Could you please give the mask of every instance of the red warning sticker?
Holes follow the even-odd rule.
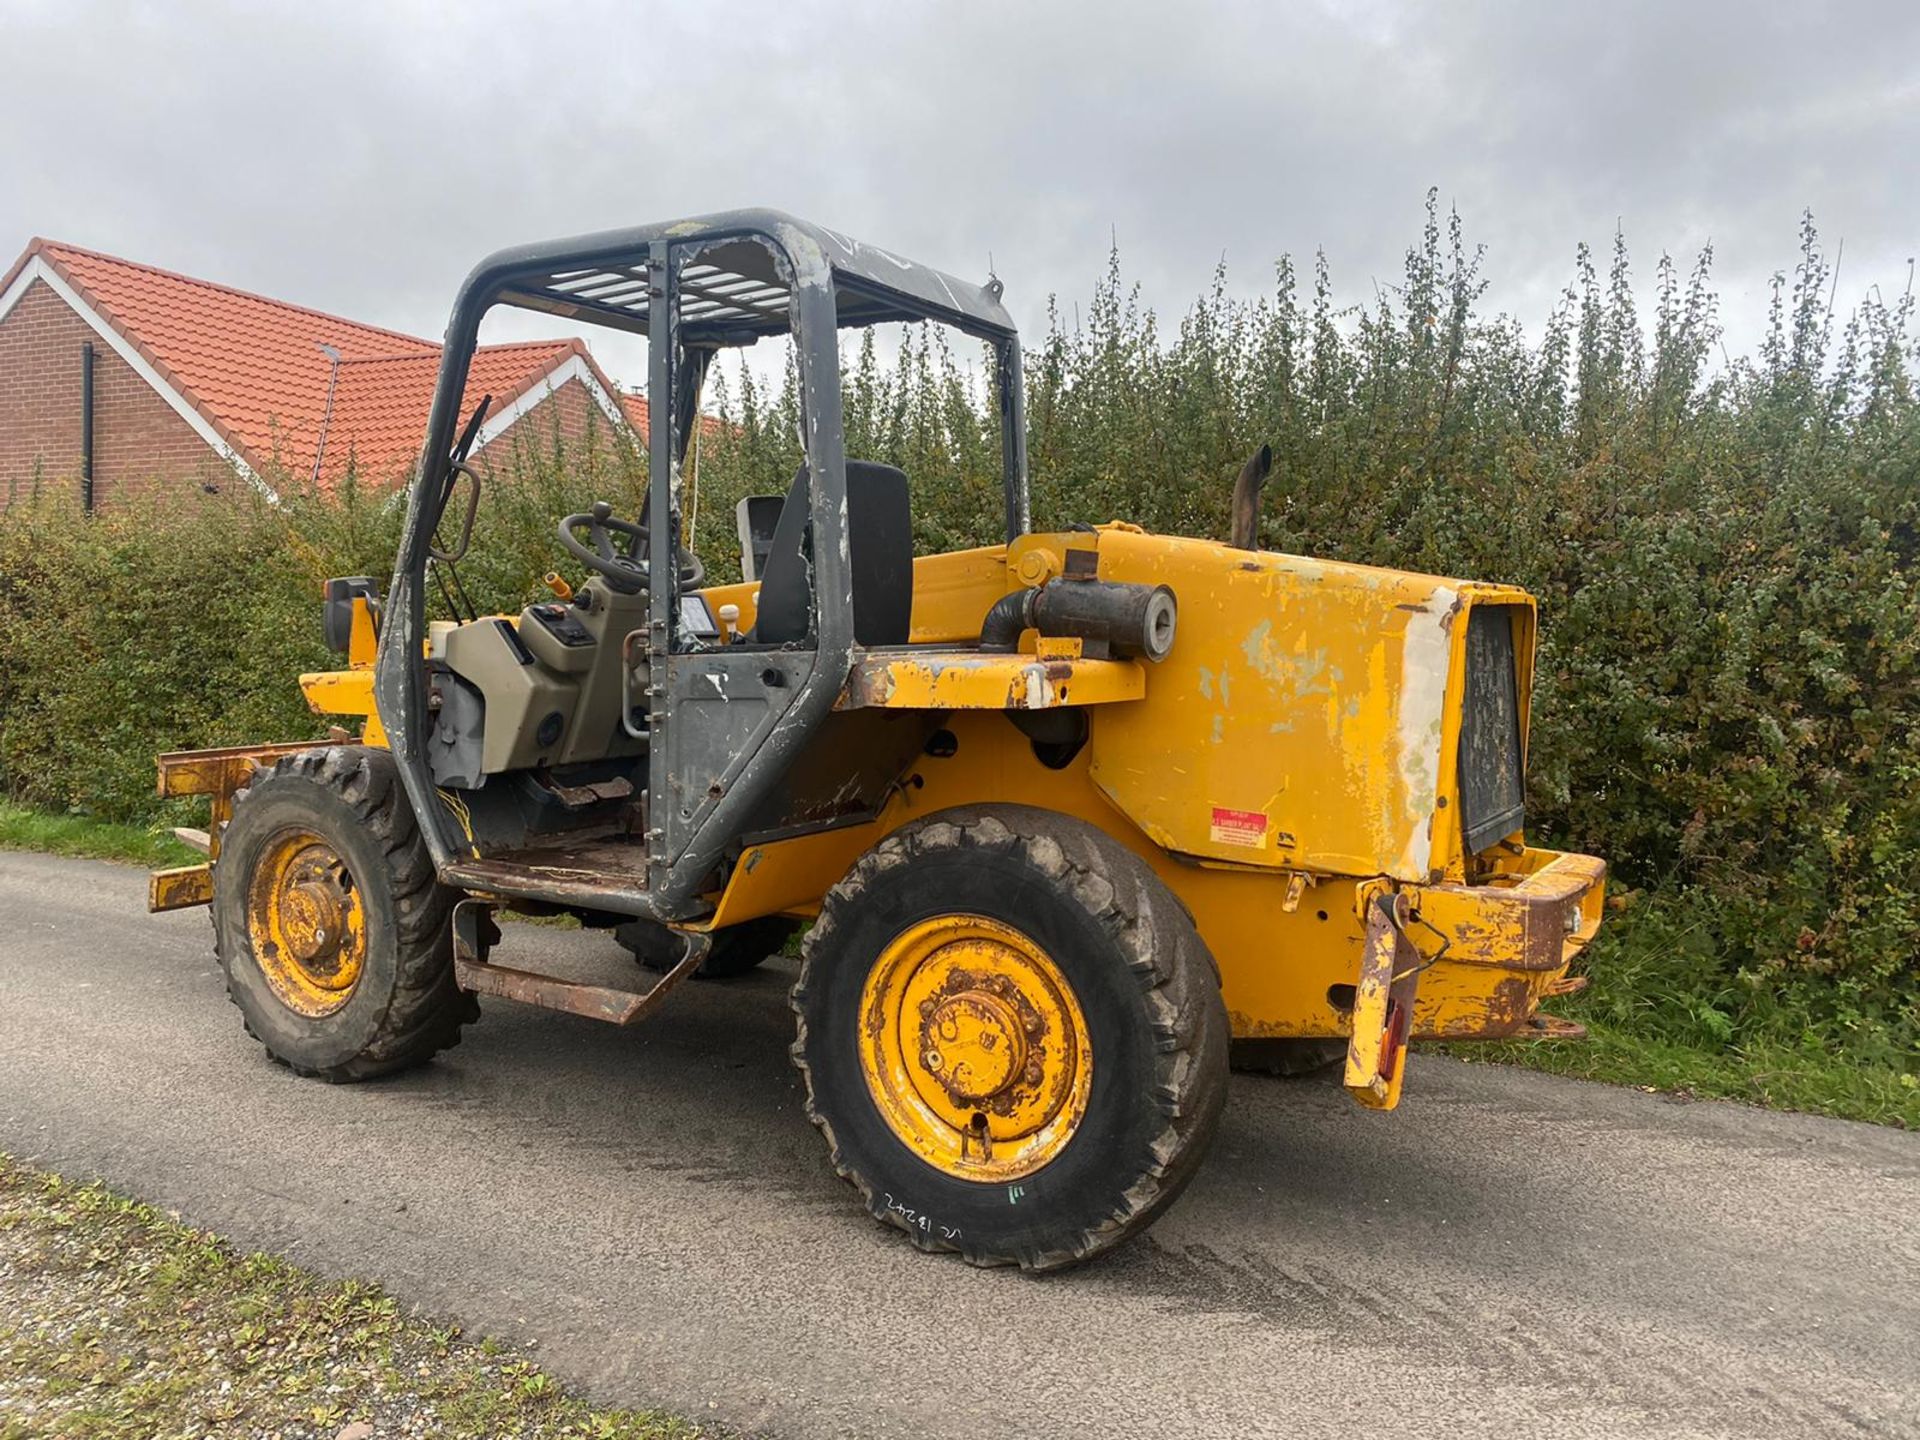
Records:
[[[1267,816],[1262,812],[1248,811],[1215,806],[1211,811],[1210,836],[1214,843],[1255,848],[1264,847],[1267,835]]]

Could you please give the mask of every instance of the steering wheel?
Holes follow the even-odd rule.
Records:
[[[568,553],[605,578],[619,592],[631,594],[645,590],[649,581],[649,532],[645,526],[613,517],[610,503],[597,500],[589,513],[570,514],[558,525],[558,538]],[[683,547],[675,547],[681,587],[698,589],[704,582],[704,568],[698,557]],[[615,534],[626,538],[624,548],[613,543]],[[575,532],[584,530],[592,544],[584,543]]]

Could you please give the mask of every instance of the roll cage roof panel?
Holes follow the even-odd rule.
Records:
[[[975,285],[776,211],[753,208],[503,250],[484,260],[465,280],[450,317],[426,438],[384,612],[374,680],[377,710],[423,835],[441,872],[477,853],[434,787],[427,760],[431,685],[424,657],[426,579],[433,533],[448,494],[460,409],[481,319],[495,304],[508,304],[649,336],[649,486],[646,508],[651,575],[646,649],[651,662],[645,875],[595,891],[598,908],[673,921],[701,914],[700,893],[758,805],[768,797],[830,713],[855,659],[837,331],[893,321],[947,323],[992,347],[1001,435],[1006,535],[1011,542],[1029,528],[1020,343],[997,280]],[[714,350],[787,332],[795,343],[805,462],[810,470],[812,625],[806,644],[778,652],[690,653],[680,630],[675,544],[679,537],[678,472],[696,423],[700,379]],[[750,699],[764,717],[752,734],[731,737],[678,714],[718,685]],[[495,892],[560,901],[567,896],[533,871],[489,882]]]
[[[651,307],[647,268],[651,248],[657,241],[699,245],[699,256],[681,271],[679,329],[684,344],[741,345],[788,331],[792,276],[783,273],[782,259],[799,268],[815,257],[830,270],[841,328],[934,319],[990,342],[1013,337],[1017,330],[1000,302],[1000,282],[970,283],[835,232],[771,210],[740,210],[654,226],[605,232],[498,252],[477,268],[467,283],[491,286],[502,303],[647,334]],[[758,240],[773,239],[785,253],[779,257]]]

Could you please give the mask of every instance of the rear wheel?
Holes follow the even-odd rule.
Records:
[[[794,1055],[807,1080],[809,1115],[827,1136],[838,1172],[858,1186],[872,1212],[926,1249],[958,1251],[974,1264],[1053,1268],[1089,1258],[1143,1227],[1192,1179],[1217,1122],[1226,1090],[1228,1028],[1214,967],[1186,912],[1140,859],[1092,826],[1050,812],[1014,805],[947,810],[903,828],[872,849],[830,893],[807,943],[793,1004],[800,1020]]]
[[[747,973],[781,950],[796,928],[795,922],[776,916],[758,918],[714,932],[710,952],[694,977],[701,979],[728,979]],[[671,969],[685,954],[685,940],[681,934],[657,922],[634,919],[615,928],[615,938],[646,968],[660,973]]]
[[[478,1016],[477,1004],[454,981],[450,917],[456,894],[440,885],[387,752],[359,746],[335,746],[284,757],[236,794],[213,869],[215,941],[230,997],[272,1057],[300,1073],[339,1082],[372,1078],[417,1064],[458,1042],[460,1027]]]

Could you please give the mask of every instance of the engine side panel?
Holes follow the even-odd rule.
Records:
[[[1101,713],[1093,733],[1091,779],[1157,844],[1187,856],[1326,875],[1385,876],[1414,883],[1436,878],[1459,865],[1458,826],[1452,822],[1467,612],[1474,602],[1500,601],[1532,610],[1522,591],[1107,528],[1098,538],[1100,578],[1170,586],[1181,602],[1176,640],[1167,659],[1151,669],[1144,701]]]

